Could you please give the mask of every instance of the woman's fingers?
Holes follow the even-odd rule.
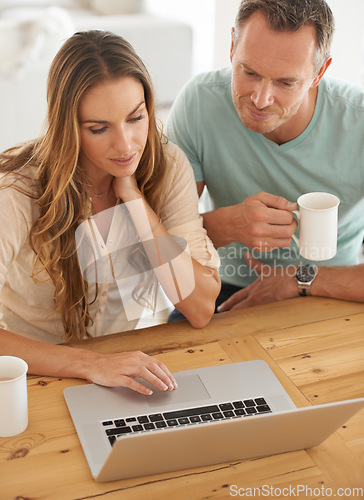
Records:
[[[154,386],[161,390],[173,390],[178,387],[176,382],[174,378],[165,365],[157,360],[151,357],[151,363],[144,367],[141,375],[146,381],[150,383]]]
[[[93,365],[91,377],[87,377],[93,382],[102,385],[112,387],[123,386],[144,394],[152,394],[151,389],[134,378],[141,378],[160,391],[175,390],[178,386],[175,379],[166,366],[158,360],[146,354],[138,351],[124,353],[112,354],[103,354],[98,356],[97,362]]]

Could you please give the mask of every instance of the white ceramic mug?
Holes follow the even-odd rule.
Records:
[[[28,427],[28,411],[27,388],[26,377],[28,366],[26,362],[19,358],[11,356],[0,356],[0,437],[10,437],[21,433]]]
[[[336,255],[337,243],[338,207],[340,203],[339,198],[332,194],[323,192],[312,192],[301,195],[297,201],[299,207],[299,211],[293,211],[299,220],[299,239],[293,234],[293,238],[299,249],[300,255],[306,259],[316,261],[321,261],[330,259]]]

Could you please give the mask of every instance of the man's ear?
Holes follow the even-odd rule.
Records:
[[[234,26],[231,30],[231,39],[230,56],[230,60],[232,63],[232,59],[234,50],[234,35],[235,31]]]
[[[332,57],[330,55],[325,61],[321,67],[312,83],[311,87],[317,87],[318,85],[332,61]]]

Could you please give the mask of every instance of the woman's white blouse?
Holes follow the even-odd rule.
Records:
[[[40,273],[41,283],[35,281],[31,278],[35,257],[29,241],[29,231],[38,217],[38,210],[35,201],[11,187],[0,190],[0,327],[30,338],[51,343],[58,343],[65,340],[63,326],[60,313],[55,311],[54,294],[54,287],[46,272]],[[219,265],[218,255],[203,227],[203,222],[198,210],[198,197],[192,169],[185,155],[176,145],[169,143],[166,147],[168,155],[169,182],[162,205],[161,218],[170,235],[182,238],[187,241],[189,254],[197,261],[208,268],[217,269]],[[110,267],[106,266],[108,277],[98,280],[98,290],[97,299],[89,306],[94,323],[88,330],[89,336],[99,336],[135,328],[141,311],[133,312],[127,304],[133,280],[125,279],[121,290],[110,273]],[[103,239],[94,220],[83,222],[88,225],[96,246],[103,251],[106,259],[113,254],[115,247],[121,240],[125,241],[123,231],[128,231],[127,225],[115,225],[115,219],[120,213],[115,210],[107,238]],[[89,299],[94,297],[96,284],[89,282]]]

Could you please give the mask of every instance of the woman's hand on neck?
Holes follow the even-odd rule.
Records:
[[[113,182],[113,188],[116,194],[124,203],[138,199],[143,198],[139,188],[136,180],[135,175],[125,177],[114,177]]]

